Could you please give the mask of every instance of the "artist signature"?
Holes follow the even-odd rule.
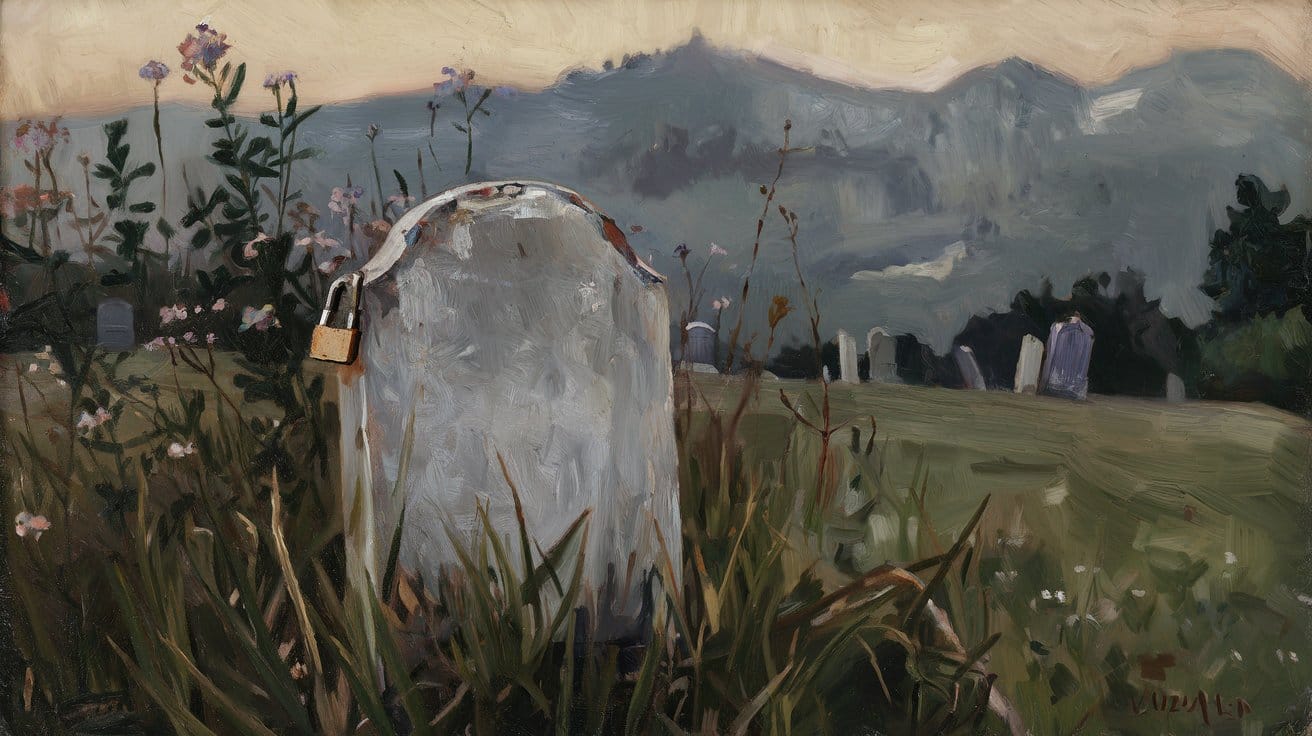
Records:
[[[1201,688],[1193,695],[1146,689],[1131,699],[1131,710],[1136,715],[1143,715],[1151,713],[1194,713],[1207,725],[1211,725],[1212,719],[1225,720],[1237,720],[1252,712],[1252,706],[1241,697],[1226,697],[1219,693],[1209,694]]]

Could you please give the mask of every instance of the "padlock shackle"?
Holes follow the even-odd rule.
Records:
[[[346,327],[355,328],[361,310],[363,278],[359,272],[353,272],[339,277],[330,284],[325,300],[325,304],[318,323],[321,326],[327,326],[339,308],[342,294],[349,286],[352,293],[352,302],[347,316]]]

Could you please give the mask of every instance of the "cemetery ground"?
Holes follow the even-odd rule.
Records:
[[[831,462],[843,493],[821,548],[843,555],[825,576],[824,561],[793,554],[786,564],[739,571],[751,589],[782,595],[796,583],[840,590],[889,559],[932,575],[914,562],[962,551],[933,597],[970,653],[951,660],[914,639],[898,658],[863,638],[838,639],[796,664],[814,679],[772,678],[736,703],[746,732],[784,732],[785,713],[813,708],[802,692],[829,688],[830,730],[847,715],[839,708],[900,710],[910,703],[894,669],[923,670],[925,690],[945,684],[928,671],[947,665],[946,693],[967,704],[970,691],[954,682],[976,655],[1031,733],[1207,733],[1226,728],[1273,732],[1298,719],[1311,673],[1307,591],[1287,588],[1306,563],[1306,543],[1299,533],[1312,443],[1312,427],[1292,415],[1256,404],[1168,403],[1095,396],[1086,402],[989,392],[875,384],[831,385],[834,422],[853,421],[834,436]],[[242,708],[274,724],[272,733],[301,732],[268,702],[292,712],[309,696],[316,730],[339,714],[330,705],[357,698],[353,716],[380,723],[415,705],[405,687],[373,702],[358,681],[318,679],[322,671],[362,672],[368,616],[333,602],[331,562],[310,561],[305,548],[321,548],[343,521],[321,511],[337,491],[309,485],[313,499],[209,533],[200,509],[178,526],[164,521],[187,487],[207,487],[206,469],[184,453],[190,481],[150,486],[149,512],[79,484],[65,516],[49,497],[10,499],[11,510],[46,511],[52,525],[43,538],[9,538],[7,557],[34,640],[18,636],[30,662],[23,699],[33,717],[116,717],[132,705],[131,694],[60,703],[59,692],[129,690],[116,671],[120,658],[179,733],[208,733],[186,705],[243,734],[269,731]],[[744,446],[741,477],[776,478],[772,493],[811,484],[819,441],[798,425],[778,397],[782,389],[805,416],[815,416],[819,385],[795,380],[761,382],[738,430]],[[434,734],[462,719],[484,734],[496,720],[483,707],[554,715],[553,733],[587,732],[593,719],[558,707],[584,695],[510,679],[456,684],[435,694],[455,706],[436,714]],[[27,374],[28,356],[9,356],[1,393],[9,445],[22,455],[51,437],[60,415],[46,416],[43,393],[57,406],[57,378],[43,370]],[[729,657],[703,651],[708,669],[724,666],[760,647],[761,632],[746,609],[759,599],[729,600],[733,586],[719,584],[697,601],[701,622],[682,634],[696,652],[714,627],[729,633]],[[184,366],[175,372],[167,352],[135,352],[119,372],[152,377],[165,405],[198,391],[209,396],[201,420],[212,441],[235,449],[214,384]],[[719,515],[730,540],[753,504],[799,513],[798,505],[747,493],[729,506],[684,500],[685,548],[703,539],[709,563],[687,551],[691,564],[716,566],[714,519],[689,517],[697,509]],[[687,436],[703,434],[730,412],[743,383],[713,375],[696,375],[698,402]],[[512,611],[483,600],[495,614],[465,656],[490,657],[494,671],[533,646],[533,637],[497,642]],[[183,585],[180,568],[204,569],[228,554],[251,564],[252,589]],[[90,593],[104,604],[68,639],[54,610],[64,585]],[[878,677],[843,683],[810,671],[852,655],[884,666]],[[263,640],[301,615],[336,664],[319,663],[305,644]],[[660,687],[665,673],[645,660],[621,685],[625,699]],[[608,718],[636,732],[681,732],[668,717],[635,717],[625,708]],[[395,601],[376,614],[407,637],[423,631],[421,619]],[[160,566],[140,579],[106,579],[103,561],[139,555],[141,567]],[[618,666],[613,658],[579,684],[591,701],[608,702],[605,674]],[[937,733],[934,715],[915,705],[900,733]],[[683,447],[684,474],[713,475],[701,446]],[[394,587],[413,613],[434,603],[412,580]],[[185,537],[185,557],[163,560],[150,535]],[[91,575],[74,586],[58,560],[68,549]],[[279,584],[282,562],[300,566],[304,589]],[[505,572],[503,551],[483,548],[476,564]],[[148,431],[127,411],[115,429],[120,438]],[[869,602],[840,597],[823,599],[835,616]],[[237,404],[251,422],[277,415],[272,406]],[[206,622],[229,637],[188,646]],[[266,558],[249,550],[281,539],[285,553]],[[727,690],[733,666],[701,676]],[[217,376],[233,375],[228,354],[216,351]],[[14,367],[22,371],[27,409],[18,405]],[[111,528],[145,531],[125,546]],[[137,612],[140,623],[126,626],[114,606]],[[711,600],[723,607],[713,628],[707,622]],[[381,652],[385,660],[411,653],[404,647]],[[699,486],[709,495],[717,486],[702,476]],[[253,469],[271,464],[239,454]],[[535,667],[560,663],[544,652]],[[6,473],[31,472],[19,460]],[[569,621],[557,630],[574,640]],[[115,648],[96,640],[108,631]],[[495,576],[472,584],[496,587]]]

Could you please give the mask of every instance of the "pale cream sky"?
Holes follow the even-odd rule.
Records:
[[[827,77],[863,85],[934,89],[969,69],[1015,55],[1087,83],[1110,81],[1130,69],[1162,61],[1173,49],[1231,47],[1254,49],[1303,80],[1312,80],[1312,3],[1307,0],[1133,0],[1086,2],[1079,0],[887,0],[883,2],[835,0],[453,0],[0,0],[0,118],[116,110],[150,102],[150,87],[136,72],[145,61],[158,58],[175,71],[161,88],[162,99],[207,104],[203,89],[182,83],[176,46],[202,17],[229,37],[232,58],[247,63],[252,80],[285,68],[299,72],[306,102],[333,101],[428,88],[447,64],[476,68],[484,81],[533,88],[549,85],[571,67],[600,67],[604,60],[678,46],[697,28],[712,44],[755,52]],[[262,95],[246,95],[247,109],[268,107]]]

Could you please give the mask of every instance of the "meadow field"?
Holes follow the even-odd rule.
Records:
[[[814,547],[834,556],[826,590],[842,586],[886,562],[908,567],[941,554],[962,537],[967,549],[934,598],[967,648],[980,641],[984,667],[1032,734],[1289,733],[1305,714],[1312,673],[1306,535],[1312,423],[1259,404],[1145,401],[1094,396],[1088,402],[898,385],[830,385],[833,425],[851,421],[834,435],[830,461],[842,511],[825,523]],[[704,508],[684,490],[685,553],[729,506],[801,513],[799,503],[814,481],[819,444],[780,400],[782,391],[803,417],[819,415],[819,384],[780,380],[757,383],[738,429],[745,478],[763,494]],[[114,442],[131,447],[134,435],[160,437],[154,412],[191,414],[198,395],[212,397],[196,413],[197,431],[224,437],[222,394],[239,394],[228,378],[238,372],[233,355],[216,350],[210,375],[171,362],[169,351],[138,351],[124,356],[117,373],[143,377],[157,389],[155,406],[115,400]],[[57,440],[67,420],[59,380],[38,357],[8,356],[0,393],[8,437],[24,457]],[[57,517],[45,543],[12,546],[14,569],[67,570],[54,562],[63,544],[74,565],[94,565],[99,543],[118,550],[110,504],[77,479],[97,472],[80,467],[66,491],[70,512]],[[745,387],[741,379],[695,374],[688,437],[730,414]],[[41,689],[53,700],[59,689],[37,663],[69,662],[52,628],[45,643],[34,619],[30,656]],[[22,459],[8,469],[18,493],[9,507],[50,511],[54,507]],[[298,539],[320,546],[331,531],[310,505],[289,517],[290,554],[296,560]],[[783,579],[802,582],[816,562],[802,553],[782,556]],[[280,415],[273,403],[231,403],[253,427]],[[168,487],[153,483],[142,507],[162,516],[175,499]],[[325,376],[324,407],[331,416],[335,379],[321,364],[306,364],[307,376]],[[20,580],[27,605],[39,600],[50,579]],[[851,693],[850,702],[900,696],[895,688]],[[704,467],[694,470],[699,495],[716,493]],[[332,484],[313,487],[320,504],[332,503]],[[695,444],[680,451],[686,467],[698,458]],[[968,522],[986,498],[982,519],[972,528]]]

